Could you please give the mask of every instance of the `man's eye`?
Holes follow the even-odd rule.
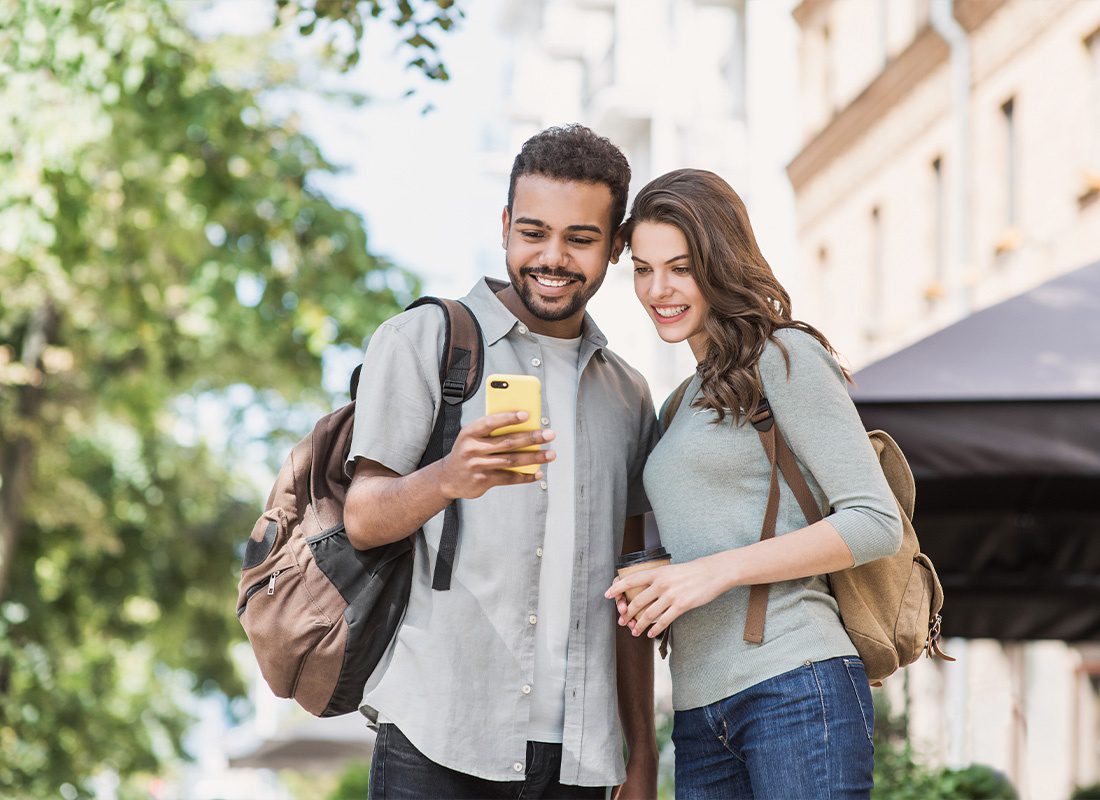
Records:
[[[524,230],[520,232],[524,237],[531,238],[540,238],[544,235],[541,231],[533,230]]]
[[[594,240],[589,238],[579,237],[571,237],[570,241],[575,244],[584,245],[591,244]]]

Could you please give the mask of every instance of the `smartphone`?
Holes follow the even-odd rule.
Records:
[[[526,421],[494,430],[491,435],[498,436],[515,432],[540,430],[541,412],[541,386],[538,377],[525,375],[493,374],[486,379],[486,416],[504,412],[527,411],[528,417]],[[539,469],[539,463],[517,467],[509,467],[513,471],[534,475]],[[536,451],[541,448],[537,445],[531,445],[512,452],[521,452]]]

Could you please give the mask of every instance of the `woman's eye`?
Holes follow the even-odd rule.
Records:
[[[638,266],[634,268],[634,275],[641,275],[648,274],[651,268]]]
[[[691,271],[690,267],[684,266],[679,266],[672,269],[676,274],[685,275],[690,275]]]

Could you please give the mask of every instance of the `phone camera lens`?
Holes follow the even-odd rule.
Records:
[[[499,389],[507,389],[509,385],[506,381],[501,381],[491,381],[491,387]]]

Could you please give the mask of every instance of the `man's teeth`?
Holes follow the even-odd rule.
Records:
[[[680,305],[682,306],[668,307],[655,307],[656,313],[660,316],[668,318],[676,316],[686,311],[690,306],[687,305]]]
[[[567,285],[570,281],[567,279],[557,279],[536,275],[534,277],[536,281],[545,286],[553,288],[561,287]]]

